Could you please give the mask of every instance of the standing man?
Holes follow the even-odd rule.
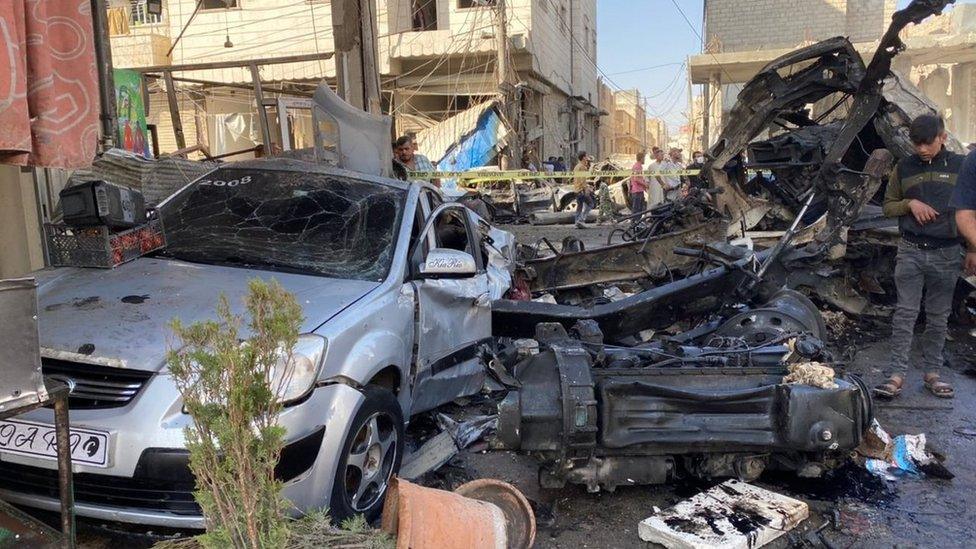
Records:
[[[409,172],[434,172],[435,168],[427,157],[416,152],[417,146],[413,137],[405,135],[398,138],[394,143],[394,155],[396,160]],[[440,187],[440,180],[435,178],[428,180],[434,185]],[[421,179],[426,181],[429,179]]]
[[[887,217],[897,217],[901,239],[898,248],[895,271],[897,306],[892,320],[891,369],[889,380],[873,389],[876,395],[893,399],[901,393],[907,374],[914,329],[924,294],[925,331],[917,337],[922,357],[916,368],[923,371],[924,386],[934,395],[941,398],[953,398],[954,388],[941,379],[943,360],[942,354],[947,334],[947,322],[956,283],[962,268],[962,252],[953,209],[950,202],[964,158],[944,148],[947,137],[943,120],[938,116],[926,114],[918,117],[911,123],[909,134],[916,153],[898,162],[889,179],[882,210]]]
[[[636,161],[632,168],[632,175],[630,179],[629,189],[631,209],[632,214],[636,214],[645,211],[647,208],[646,193],[648,189],[648,185],[647,180],[643,174],[644,168],[645,152],[636,153]],[[635,224],[638,222],[636,217],[631,220]]]
[[[701,171],[704,165],[705,157],[700,151],[694,151],[692,157],[692,163],[687,166],[686,169],[691,170],[698,170],[698,174],[689,176],[690,186],[697,189],[707,189],[707,183]]]
[[[684,171],[683,150],[679,148],[670,148],[668,156],[668,169],[674,171]],[[678,196],[685,196],[690,185],[687,176],[676,176],[679,183]]]
[[[680,177],[673,175],[655,175],[655,178],[661,187],[666,201],[673,201],[677,199],[680,186]],[[676,170],[677,168],[672,167],[670,160],[665,155],[662,149],[655,147],[653,151],[655,159],[655,163],[653,166],[655,172],[668,172]]]
[[[955,217],[959,232],[965,238],[967,250],[965,261],[965,270],[967,275],[976,275],[976,147],[970,144],[970,151],[965,160],[960,171],[950,206],[956,209]]]
[[[594,200],[594,193],[586,175],[577,175],[574,179],[574,189],[576,193],[577,208],[575,226],[581,229],[585,227],[584,223],[586,218],[593,206]],[[592,159],[585,151],[580,151],[578,155],[578,161],[574,168],[573,172],[586,172],[590,171]]]

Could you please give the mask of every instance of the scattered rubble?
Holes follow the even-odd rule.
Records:
[[[795,384],[806,385],[823,389],[836,389],[838,386],[835,380],[835,370],[829,366],[815,362],[800,362],[802,363],[789,364],[787,367],[789,374],[782,379],[783,384]]]
[[[906,476],[918,477],[926,475],[944,479],[951,479],[955,476],[944,466],[945,456],[926,448],[926,434],[890,436],[875,419],[865,435],[865,440],[856,450],[858,462],[869,472],[886,480],[893,481]]]

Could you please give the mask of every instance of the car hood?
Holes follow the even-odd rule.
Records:
[[[250,279],[276,280],[296,297],[304,312],[303,332],[312,331],[378,286],[377,282],[338,279],[186,262],[153,258],[141,258],[110,270],[71,268],[51,269],[37,272],[40,343],[44,356],[159,372],[164,365],[167,345],[174,338],[167,324],[176,317],[185,323],[214,319],[218,297],[222,293],[227,296],[233,312],[240,314],[244,311],[243,301]]]

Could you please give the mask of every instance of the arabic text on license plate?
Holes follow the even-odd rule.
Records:
[[[1,420],[0,425],[0,452],[53,460],[57,459],[56,431],[54,425],[16,420]],[[70,437],[73,463],[103,467],[107,467],[107,458],[108,434],[101,431],[79,428],[70,428]]]

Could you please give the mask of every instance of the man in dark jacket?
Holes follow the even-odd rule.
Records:
[[[942,353],[947,333],[947,322],[956,281],[962,270],[963,251],[950,201],[964,157],[945,149],[946,135],[943,119],[934,115],[921,115],[911,123],[909,135],[915,147],[915,154],[898,162],[889,179],[883,209],[885,216],[898,218],[901,240],[899,244],[895,272],[898,301],[892,321],[891,368],[889,380],[875,388],[875,395],[892,398],[900,394],[906,378],[915,323],[919,313],[924,292],[925,330],[917,338],[922,357],[917,367],[922,370],[925,387],[936,396],[950,399],[954,394],[952,385],[940,379],[943,361]]]

